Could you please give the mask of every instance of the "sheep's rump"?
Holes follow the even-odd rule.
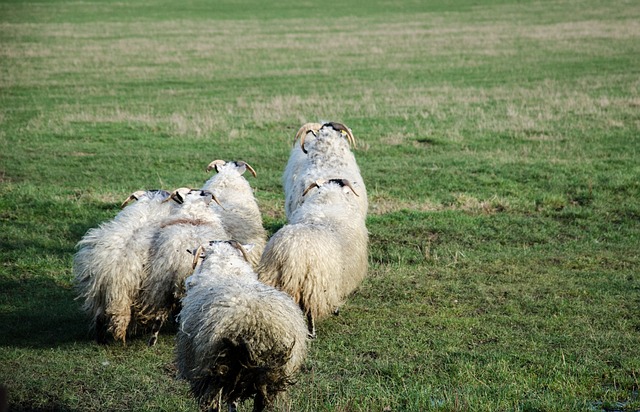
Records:
[[[232,279],[229,283],[198,285],[190,289],[183,301],[183,309],[180,315],[180,327],[177,337],[177,362],[180,375],[189,381],[194,395],[202,402],[210,402],[221,390],[224,401],[244,400],[259,392],[268,399],[291,384],[292,376],[300,367],[306,354],[306,326],[301,311],[288,296],[255,280],[248,284]]]
[[[349,266],[343,260],[344,250],[349,250],[340,239],[336,238],[335,233],[324,227],[300,224],[286,225],[272,237],[265,248],[258,271],[260,280],[289,294],[302,307],[316,319],[320,319],[327,316],[343,303],[346,294],[344,290],[345,279],[351,275],[344,270]]]
[[[95,322],[110,322],[109,329],[117,339],[124,340],[131,318],[131,307],[137,297],[144,275],[144,268],[148,258],[148,251],[151,241],[151,231],[143,228],[134,231],[130,237],[115,235],[106,235],[93,244],[88,243],[85,238],[80,244],[80,248],[74,257],[74,271],[76,287],[80,299],[84,299],[83,308],[92,318],[92,326],[100,328]]]

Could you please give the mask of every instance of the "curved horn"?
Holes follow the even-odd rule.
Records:
[[[215,195],[211,192],[212,200],[216,202],[215,203],[219,206],[224,210],[226,210],[221,204]]]
[[[120,207],[120,208],[124,208],[129,202],[133,200],[137,200],[147,192],[141,190],[133,193],[126,199],[123,201]]]
[[[242,254],[244,258],[248,263],[249,261],[248,254],[242,245],[238,242],[234,240],[231,240],[227,241],[230,245],[239,250]]]
[[[339,183],[342,187],[347,186],[358,198],[359,196],[351,184],[351,183],[349,180],[345,179],[331,179],[330,181],[338,183]]]
[[[322,125],[318,123],[305,123],[298,131],[294,139],[294,146],[297,139],[300,138],[300,144],[302,150],[306,155],[307,151],[304,146],[304,141],[306,136],[308,132],[312,132],[316,137],[318,132]]]
[[[246,162],[242,161],[236,161],[235,163],[240,166],[245,166],[250,172],[253,176],[255,178],[257,178],[257,174],[253,168]]]
[[[344,134],[346,134],[348,142],[355,148],[356,148],[356,144],[355,139],[350,128],[343,124],[338,122],[330,122],[325,124],[330,126],[336,130],[341,132]]]
[[[195,252],[192,263],[192,269],[195,269],[197,265],[200,258],[204,258],[204,253],[205,249],[203,245],[199,245]]]
[[[312,189],[318,187],[318,188],[322,186],[326,181],[323,179],[318,179],[306,188],[302,196],[304,196]]]
[[[215,168],[216,172],[218,172],[218,166],[222,166],[226,164],[227,163],[223,160],[218,159],[213,161],[207,166],[206,171],[209,172],[213,169]]]

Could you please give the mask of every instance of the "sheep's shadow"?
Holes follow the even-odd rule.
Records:
[[[76,300],[76,292],[72,287],[62,286],[50,279],[7,280],[0,278],[0,304],[6,302],[7,310],[0,312],[0,347],[47,348],[57,347],[80,342],[95,342],[95,333],[90,328],[91,320],[81,311],[81,302]],[[127,338],[128,342],[142,340],[146,343],[151,336],[150,331],[139,329]],[[174,335],[177,331],[177,323],[173,321],[167,321],[161,330],[160,335]],[[110,345],[117,344],[110,337],[105,344]]]
[[[5,309],[0,314],[0,346],[26,347],[39,348],[54,347],[80,340],[86,340],[88,334],[86,326],[87,322],[80,309],[80,304],[74,300],[75,294],[72,288],[63,286],[50,279],[35,278],[21,279],[6,279],[0,278],[0,302],[5,302]]]

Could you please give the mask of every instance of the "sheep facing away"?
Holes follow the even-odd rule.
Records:
[[[186,281],[186,294],[182,301],[182,310],[179,315],[179,330],[177,336],[176,355],[179,374],[189,382],[193,393],[203,407],[218,411],[223,401],[229,403],[229,410],[235,410],[235,402],[254,397],[253,412],[259,412],[269,405],[278,393],[286,390],[304,361],[306,354],[307,335],[305,322],[301,310],[288,295],[260,282],[247,259],[250,246],[242,246],[234,241],[212,241],[194,251],[194,267],[202,259],[192,275]]]
[[[243,175],[247,169],[254,177],[258,177],[255,171],[248,163],[241,161],[234,161],[214,160],[207,167],[207,171],[215,170],[217,173],[204,183],[202,189],[212,191],[223,205],[224,209],[220,213],[224,229],[229,234],[230,238],[234,239],[243,244],[254,244],[253,250],[248,254],[250,262],[255,269],[258,263],[267,240],[267,233],[263,226],[262,217],[253,190]]]
[[[156,343],[159,331],[165,322],[178,312],[180,300],[184,294],[184,281],[192,272],[192,257],[186,250],[196,244],[200,244],[211,239],[230,239],[224,229],[219,215],[222,208],[216,197],[209,191],[183,188],[173,192],[169,199],[176,204],[171,214],[158,223],[151,245],[146,273],[142,282],[140,293],[134,304],[135,321],[140,325],[146,326],[151,325],[152,336],[149,341],[150,347]]]
[[[368,264],[368,234],[364,218],[360,213],[360,205],[357,199],[361,194],[354,189],[353,183],[346,179],[332,179],[327,181],[319,180],[313,183],[302,192],[307,199],[292,214],[288,223],[275,233],[266,245],[258,270],[260,280],[290,294],[307,316],[310,337],[315,337],[315,320],[321,319],[334,312],[342,305],[347,296],[358,287],[366,275]]]
[[[162,190],[136,191],[122,203],[123,210],[116,215],[114,219],[89,230],[77,244],[73,262],[74,281],[78,296],[83,302],[83,309],[91,317],[92,325],[96,332],[96,340],[100,343],[106,343],[107,333],[111,333],[116,340],[126,341],[126,335],[132,319],[131,308],[137,296],[143,277],[153,233],[150,229],[153,225],[171,212],[172,205],[165,200],[170,196],[168,192]],[[138,201],[126,206],[132,200]]]
[[[282,180],[285,193],[285,212],[288,218],[306,200],[302,194],[307,187],[318,179],[327,179],[340,178],[350,180],[360,195],[358,199],[359,211],[362,216],[367,216],[368,202],[366,188],[354,155],[350,149],[350,145],[355,146],[355,139],[350,129],[341,123],[330,122],[322,125],[311,123],[305,124],[296,135],[296,140],[300,137],[300,144],[292,149]]]

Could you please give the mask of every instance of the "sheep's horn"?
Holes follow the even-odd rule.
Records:
[[[219,206],[224,210],[226,210],[221,204],[216,196],[211,192],[212,200],[216,202],[215,203]]]
[[[218,159],[213,161],[207,166],[206,171],[209,172],[213,169],[215,168],[216,172],[218,172],[218,166],[222,166],[226,164],[227,163],[223,160]]]
[[[321,124],[317,123],[305,123],[298,131],[294,139],[294,145],[298,138],[300,138],[300,144],[302,150],[306,155],[307,151],[304,146],[304,141],[306,136],[308,132],[312,132],[317,137],[317,133],[322,126]]]
[[[312,189],[317,187],[321,187],[326,181],[323,179],[318,179],[306,188],[302,196],[304,196]]]
[[[141,190],[133,193],[126,199],[122,203],[120,207],[120,208],[124,208],[129,202],[133,200],[137,200],[147,192]]]
[[[200,258],[205,256],[201,256],[201,252],[202,254],[205,250],[204,246],[203,245],[199,245],[194,254],[194,257],[192,263],[192,269],[195,269],[197,265]]]
[[[235,163],[240,166],[245,166],[250,172],[253,176],[255,178],[257,178],[257,174],[253,168],[246,162],[242,161],[236,161]]]
[[[218,199],[212,191],[208,190],[204,190],[200,189],[201,195],[211,195],[211,199],[217,204],[224,210],[226,210],[221,204]]]
[[[330,126],[336,130],[342,132],[342,133],[347,135],[347,139],[351,145],[355,148],[356,148],[356,144],[355,139],[350,128],[343,124],[338,122],[330,122],[325,124]]]
[[[359,196],[351,184],[351,183],[349,180],[345,179],[332,179],[329,181],[334,182],[340,184],[342,187],[347,186],[355,195],[359,197]]]
[[[249,262],[249,258],[247,253],[243,246],[238,242],[234,240],[229,240],[228,243],[235,248],[239,250],[242,254],[244,258],[247,262]]]

